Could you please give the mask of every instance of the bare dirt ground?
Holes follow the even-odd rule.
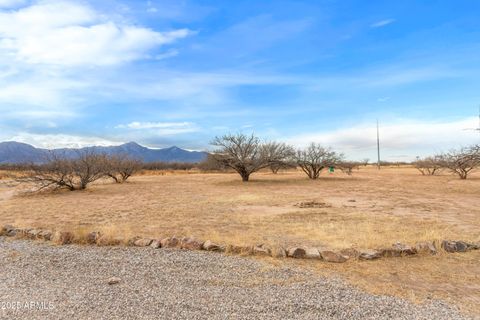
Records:
[[[354,247],[373,248],[388,245],[398,241],[412,244],[421,240],[458,239],[480,241],[480,177],[478,173],[465,182],[452,175],[422,176],[413,168],[386,168],[378,171],[374,168],[362,168],[349,177],[341,173],[327,174],[317,181],[309,181],[301,172],[288,172],[275,175],[266,172],[253,175],[250,183],[242,183],[236,174],[182,174],[146,175],[135,177],[128,183],[121,185],[99,183],[84,192],[60,192],[52,194],[13,196],[11,189],[0,185],[0,224],[10,223],[20,227],[36,227],[69,230],[79,233],[98,230],[113,236],[193,236],[225,243],[246,244],[260,243],[289,245],[300,244],[338,248]],[[339,274],[366,290],[377,293],[394,294],[416,301],[437,297],[456,303],[466,310],[480,314],[480,256],[478,251],[469,253],[383,260],[374,262],[350,262],[340,265],[304,262],[299,263],[320,273]],[[316,202],[314,208],[302,208],[301,202]]]

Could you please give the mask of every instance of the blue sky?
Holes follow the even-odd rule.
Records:
[[[474,1],[182,1],[50,1],[0,0],[0,140],[18,140],[42,147],[105,145],[134,141],[152,147],[178,146],[189,149],[210,149],[209,142],[214,136],[230,132],[253,132],[265,139],[281,140],[300,147],[312,141],[320,142],[345,153],[350,158],[375,158],[375,118],[381,123],[382,153],[386,160],[405,160],[480,141],[480,133],[466,129],[478,127],[478,107],[480,103],[480,2]]]

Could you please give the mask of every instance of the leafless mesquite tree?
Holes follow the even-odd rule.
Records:
[[[475,169],[480,167],[480,145],[473,145],[475,146],[465,147],[458,150],[453,150],[449,152],[439,156],[442,162],[442,165],[453,173],[457,174],[461,179],[467,179],[469,173]]]
[[[353,161],[341,161],[336,164],[336,165],[339,169],[348,175],[352,175],[353,174],[353,170],[356,169],[358,170],[361,167],[359,166],[364,164],[363,162],[361,163]]]
[[[40,191],[46,189],[58,189],[65,188],[69,190],[83,190],[91,183],[105,176],[105,155],[97,154],[90,151],[83,151],[78,153],[77,157],[73,159],[69,159],[62,155],[53,152],[48,155],[45,164],[34,164],[30,165],[23,175],[15,180],[20,183],[26,183],[34,185],[34,191]]]
[[[220,171],[222,172],[228,170],[229,168],[227,167],[222,163],[217,160],[214,154],[209,153],[205,159],[206,160],[204,160],[198,164],[198,168],[203,171]]]
[[[324,147],[319,144],[312,143],[306,148],[301,150],[297,150],[295,158],[297,164],[307,175],[311,179],[318,179],[319,176],[322,170],[327,167],[339,165],[343,159],[343,154],[338,154],[333,150]]]
[[[293,147],[284,143],[274,142],[271,142],[264,144],[263,148],[265,148],[269,162],[270,162],[269,167],[273,174],[277,174],[280,169],[284,169],[295,168],[296,166],[294,161],[295,151]]]
[[[415,168],[420,171],[422,175],[434,175],[438,173],[444,168],[444,164],[441,156],[432,156],[431,157],[427,157],[422,159],[418,158],[417,159],[414,163]]]
[[[285,160],[290,153],[294,150],[286,145],[273,142],[267,143],[262,143],[259,138],[253,135],[237,134],[228,134],[214,139],[211,144],[219,148],[212,155],[219,163],[236,171],[241,177],[244,182],[248,181],[251,174],[269,166],[275,163],[279,163]]]
[[[40,191],[46,189],[54,190],[64,188],[72,191],[86,189],[88,185],[97,180],[104,177],[111,177],[115,182],[120,183],[125,181],[141,168],[141,163],[136,160],[130,159],[124,156],[110,156],[103,154],[98,154],[92,151],[88,150],[79,152],[74,158],[68,158],[63,155],[53,152],[49,154],[44,164],[33,164],[28,166],[28,168],[22,176],[15,180],[20,183],[28,183],[34,185],[34,191]]]
[[[130,158],[125,155],[115,155],[111,156],[104,156],[105,163],[104,172],[106,176],[110,177],[117,183],[122,183],[128,180],[130,177],[141,169],[142,165],[141,161],[134,159]]]

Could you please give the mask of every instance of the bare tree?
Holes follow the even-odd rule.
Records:
[[[354,169],[359,169],[361,163],[353,161],[340,161],[337,165],[338,168],[348,175],[352,175]]]
[[[273,174],[277,174],[280,169],[284,169],[295,168],[296,166],[294,161],[295,151],[293,147],[284,143],[274,142],[270,142],[263,145],[263,148],[267,151],[265,151],[270,163],[269,167]]]
[[[105,162],[105,175],[113,179],[117,183],[122,183],[128,180],[129,176],[130,177],[141,169],[142,163],[138,160],[132,159],[125,155],[115,155],[111,156],[107,156],[104,158]]]
[[[297,165],[307,174],[310,179],[318,179],[321,172],[324,168],[337,165],[341,162],[343,158],[343,154],[338,154],[330,149],[324,147],[319,144],[311,143],[307,148],[302,150],[298,150],[295,157]]]
[[[369,158],[365,158],[362,160],[362,164],[365,166],[369,166],[368,165],[370,161],[370,159]]]
[[[220,148],[212,154],[219,163],[236,171],[241,177],[244,182],[248,181],[251,174],[269,166],[275,163],[279,163],[285,160],[293,149],[287,145],[272,142],[268,143],[261,143],[259,138],[253,135],[237,134],[230,134],[220,137],[216,137],[211,144]]]
[[[280,170],[285,170],[292,169],[296,168],[296,164],[294,162],[286,161],[285,162],[279,163],[272,163],[269,167],[271,171],[273,174],[277,174]]]
[[[229,168],[222,163],[218,161],[214,155],[209,153],[205,159],[197,165],[200,170],[207,171],[225,171]]]
[[[439,156],[444,167],[448,169],[452,172],[456,174],[462,179],[467,179],[468,174],[480,166],[480,145],[474,145],[474,146],[458,149],[460,150],[453,150],[440,156]]]
[[[417,159],[414,163],[416,169],[420,171],[422,175],[434,175],[441,171],[444,166],[442,158],[439,156],[434,156],[430,157],[427,157],[423,159],[417,158]]]
[[[105,171],[106,155],[102,154],[98,154],[93,151],[88,150],[84,151],[78,151],[78,157],[72,160],[73,168],[73,172],[78,181],[77,188],[81,190],[86,189],[87,185],[105,176]]]
[[[78,153],[78,157],[73,159],[69,159],[62,155],[53,152],[48,155],[47,160],[44,164],[31,164],[22,176],[16,179],[16,182],[32,184],[36,191],[47,189],[53,190],[58,189],[65,188],[69,190],[83,190],[91,183],[105,176],[105,155],[96,154],[91,151],[83,151]]]

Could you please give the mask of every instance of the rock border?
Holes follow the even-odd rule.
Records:
[[[351,259],[362,260],[374,260],[384,258],[410,256],[420,254],[436,255],[441,248],[446,253],[463,252],[480,249],[480,243],[474,243],[458,240],[444,240],[440,242],[428,241],[417,242],[413,247],[398,242],[387,248],[371,249],[361,249],[349,248],[338,251],[321,248],[302,246],[294,246],[286,248],[281,246],[270,247],[263,244],[251,246],[223,245],[215,243],[210,240],[202,241],[192,237],[185,237],[145,238],[136,236],[125,242],[129,246],[158,248],[172,248],[190,250],[201,250],[241,255],[249,255],[279,258],[287,258],[320,260],[333,263],[343,263]],[[0,236],[23,238],[34,240],[50,241],[60,245],[72,244],[77,242],[73,233],[66,231],[53,231],[41,229],[22,229],[9,225],[4,225],[0,231]],[[121,245],[122,239],[105,239],[100,232],[95,231],[87,234],[81,243],[90,245],[109,246],[116,246]]]

